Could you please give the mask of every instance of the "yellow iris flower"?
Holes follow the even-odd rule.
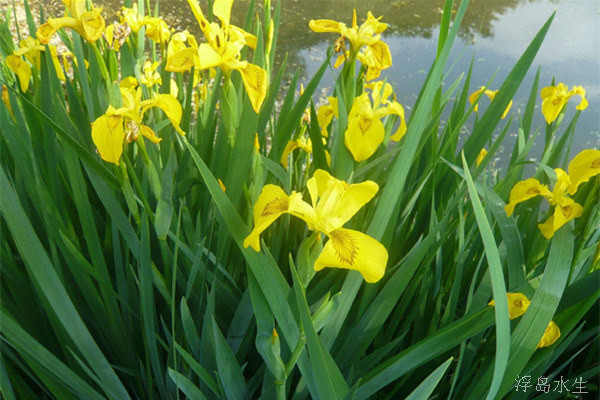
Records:
[[[310,29],[317,33],[328,32],[337,33],[341,36],[336,42],[336,52],[342,53],[338,58],[335,63],[336,68],[347,60],[353,61],[358,58],[361,63],[367,67],[367,80],[369,81],[378,77],[381,70],[388,68],[392,65],[392,58],[388,45],[380,40],[381,33],[387,29],[387,24],[379,22],[379,18],[375,18],[369,11],[366,21],[358,27],[355,9],[353,14],[352,27],[347,27],[345,23],[325,19],[315,20],[310,20],[309,25]],[[344,49],[346,40],[348,40],[350,47],[348,51]]]
[[[542,112],[548,124],[552,123],[558,116],[562,109],[571,97],[578,95],[582,98],[576,109],[579,110],[583,110],[587,108],[588,102],[586,99],[586,93],[582,86],[574,86],[570,91],[567,86],[562,82],[555,86],[544,87],[541,91],[542,105]]]
[[[556,231],[569,221],[582,215],[584,208],[566,194],[574,195],[579,186],[594,176],[600,174],[600,150],[587,149],[577,154],[569,164],[568,173],[560,168],[555,169],[557,181],[552,192],[536,179],[531,178],[517,183],[510,192],[509,203],[504,207],[508,216],[512,215],[516,205],[531,198],[540,195],[547,199],[551,205],[555,206],[554,214],[543,223],[538,225],[542,233],[546,238],[550,239]]]
[[[138,13],[137,2],[133,2],[132,7],[130,8],[123,7],[121,13],[121,22],[126,24],[130,28],[132,32],[137,33],[144,25],[144,17]]]
[[[116,109],[110,105],[105,113],[92,124],[92,138],[102,159],[118,165],[123,151],[123,144],[138,139],[140,133],[153,143],[157,143],[161,141],[150,127],[142,124],[144,112],[153,107],[159,107],[165,114],[180,135],[186,135],[179,126],[182,114],[181,106],[175,97],[169,94],[160,94],[154,98],[147,100],[141,101],[142,92],[140,87],[136,89],[137,82],[133,86],[129,79],[121,88],[123,107]]]
[[[312,201],[312,205],[304,202],[300,193],[294,192],[288,196],[280,187],[273,185],[265,185],[254,206],[254,228],[244,242],[244,247],[250,247],[260,252],[260,234],[278,218],[285,213],[293,215],[305,221],[309,229],[324,233],[329,239],[315,262],[314,269],[318,271],[326,267],[342,268],[359,271],[368,283],[378,282],[383,276],[387,264],[388,254],[384,246],[373,238],[359,231],[343,228],[344,224],[349,220],[368,202],[374,197],[378,190],[378,185],[372,181],[367,181],[357,184],[348,184],[333,177],[325,171],[318,169],[306,184]]]
[[[146,36],[151,40],[157,43],[166,43],[169,39],[171,35],[171,30],[167,24],[164,20],[158,17],[151,17],[147,16],[143,18],[143,23],[146,27]]]
[[[145,85],[150,88],[156,84],[162,85],[162,79],[160,73],[156,70],[160,64],[158,61],[153,62],[148,60],[144,63],[143,70],[143,74],[141,78],[141,83]]]
[[[477,90],[469,95],[469,100],[470,104],[474,104],[482,92],[492,101],[493,101],[495,97],[499,90],[494,91],[486,89],[483,85]],[[508,113],[512,105],[512,99],[508,105],[501,117],[501,119],[504,119]],[[478,111],[478,104],[476,104],[473,110],[476,112]]]
[[[19,44],[19,48],[6,58],[6,65],[11,71],[17,75],[22,91],[27,92],[32,72],[31,64],[39,69],[40,65],[40,56],[41,52],[45,51],[45,46],[42,45],[39,40],[30,36],[25,39],[21,40]],[[58,59],[56,46],[49,45],[50,52],[52,61],[59,79],[63,81],[66,79],[60,63]],[[25,57],[24,61],[21,57]]]
[[[317,117],[318,123],[321,128],[321,133],[323,137],[328,137],[328,133],[327,129],[332,120],[334,116],[338,119],[338,103],[337,98],[333,97],[327,97],[328,103],[320,106],[317,111]]]
[[[138,13],[137,4],[134,3],[131,8],[122,7],[120,21],[122,26],[127,26],[129,30],[137,34],[141,28],[145,26],[146,28],[145,35],[151,40],[157,43],[166,43],[171,36],[172,32],[167,23],[161,18],[157,17],[143,16]]]
[[[304,136],[300,136],[297,140],[290,140],[285,147],[281,157],[280,161],[284,168],[288,169],[288,158],[291,153],[296,149],[300,149],[308,154],[312,154],[312,142],[310,138],[305,138]],[[330,165],[331,160],[329,152],[325,149],[325,154],[326,160],[328,165]],[[323,137],[323,141],[325,145],[325,140]]]
[[[348,126],[344,136],[344,143],[357,162],[365,160],[372,156],[379,146],[384,140],[385,134],[385,127],[380,118],[393,114],[399,116],[400,124],[397,130],[390,138],[391,140],[398,141],[403,137],[406,131],[406,125],[403,106],[393,100],[389,100],[389,96],[393,95],[393,90],[390,84],[379,81],[365,86],[371,90],[371,98],[367,92],[355,98],[348,117]]]
[[[51,18],[45,23],[38,28],[36,35],[42,44],[47,44],[56,31],[63,28],[71,28],[80,34],[83,38],[89,42],[93,42],[99,39],[103,34],[105,27],[105,21],[101,14],[102,8],[96,8],[92,6],[92,10],[87,11],[86,6],[86,0],[61,0],[72,16],[59,18]]]
[[[521,316],[526,312],[530,304],[529,300],[523,293],[506,293],[507,297],[509,314],[509,319],[512,320]],[[541,339],[536,348],[546,347],[552,345],[560,336],[560,330],[554,321],[550,321]],[[487,304],[493,306],[495,305],[494,299]]]
[[[548,347],[558,340],[560,337],[560,330],[554,321],[550,321],[541,339],[536,348]]]
[[[213,6],[213,14],[221,21],[221,25],[214,22],[209,24],[196,0],[187,0],[207,41],[197,46],[192,45],[174,53],[168,58],[166,70],[170,71],[179,72],[187,70],[193,66],[200,70],[218,67],[228,76],[233,69],[239,71],[245,88],[255,112],[259,112],[261,106],[266,96],[267,86],[267,71],[253,64],[240,60],[242,47],[247,46],[253,49],[256,47],[256,37],[235,26],[230,24],[230,16],[233,0],[215,0]]]
[[[514,319],[524,315],[530,304],[530,301],[524,294],[520,293],[507,293],[508,308],[509,314],[509,319]],[[495,306],[495,301],[493,300],[488,303],[488,305]]]

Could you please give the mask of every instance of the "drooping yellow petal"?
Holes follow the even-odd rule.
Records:
[[[470,104],[474,104],[482,93],[484,92],[485,88],[484,86],[481,86],[479,89],[469,95],[468,99],[470,103]],[[478,103],[474,106],[473,110],[474,112],[478,112]]]
[[[390,137],[391,140],[398,141],[402,139],[406,132],[407,128],[405,118],[404,109],[401,104],[394,101],[390,104],[389,104],[385,113],[398,115],[400,122],[399,126],[395,133]]]
[[[544,100],[542,103],[542,112],[548,124],[552,123],[558,116],[560,112],[568,100],[562,97],[555,97],[555,98]]]
[[[348,127],[344,135],[344,142],[346,147],[351,153],[354,159],[358,162],[366,160],[373,155],[384,139],[385,133],[385,128],[382,122],[376,118],[370,118],[360,115],[348,121]]]
[[[379,41],[367,46],[364,51],[364,60],[363,64],[366,64],[369,68],[373,68],[379,70],[388,69],[392,64],[392,57],[388,45],[382,41]]]
[[[569,164],[568,168],[571,184],[567,191],[571,194],[574,194],[579,186],[581,184],[588,181],[593,176],[600,174],[600,150],[591,149],[587,149],[582,151],[573,158]]]
[[[361,232],[348,229],[341,228],[328,233],[329,239],[315,263],[313,268],[317,271],[321,270],[326,267],[331,267],[355,270],[361,273],[366,282],[371,283],[379,281],[384,275],[388,258],[388,254],[386,248],[379,242],[375,239]]]
[[[60,80],[64,82],[66,79],[60,62],[58,59],[56,46],[50,45],[49,46],[50,51],[51,55],[51,58],[57,74],[57,76]]]
[[[538,225],[542,235],[548,239],[551,239],[556,231],[569,221],[582,215],[583,211],[583,207],[572,199],[564,197],[566,198],[561,199],[561,203],[556,205],[553,215],[548,218],[544,223]]]
[[[113,109],[110,105],[106,113],[98,118],[92,125],[92,139],[98,150],[102,159],[118,165],[123,149],[123,144],[125,137],[123,126],[123,117],[120,115],[115,115]]]
[[[580,102],[576,107],[577,110],[584,110],[588,107],[588,102],[586,98],[586,93],[585,89],[581,86],[574,86],[570,92],[569,90],[569,98],[575,95],[579,95],[581,98]]]
[[[16,74],[19,80],[20,86],[22,91],[25,92],[28,90],[30,79],[32,74],[30,65],[19,56],[13,55],[12,54],[6,57],[6,64],[11,71]]]
[[[242,76],[243,83],[253,108],[256,113],[258,113],[266,96],[267,88],[267,72],[263,69],[253,64],[248,63],[242,68],[238,69]]]
[[[336,69],[340,67],[346,60],[348,57],[348,55],[343,53],[342,53],[337,58],[334,64],[334,68]]]
[[[514,319],[524,314],[530,305],[530,301],[524,294],[520,293],[507,293],[508,308],[509,314],[509,319]],[[488,303],[488,305],[495,306],[495,301],[493,300]]]
[[[166,70],[172,72],[182,72],[190,70],[192,67],[200,65],[200,61],[198,55],[198,49],[193,48],[189,47],[177,52],[168,57],[167,61]]]
[[[541,195],[547,198],[551,198],[552,194],[546,185],[542,185],[537,179],[531,178],[518,182],[512,189],[509,196],[509,203],[505,207],[506,216],[511,216],[516,205],[531,198]]]
[[[230,39],[234,41],[239,40],[244,44],[252,49],[256,49],[257,40],[256,36],[253,35],[240,28],[230,24],[229,29],[230,35]]]
[[[345,29],[345,24],[331,20],[323,19],[313,20],[309,21],[309,28],[313,31],[319,33],[329,32],[338,33],[342,33],[342,30]]]
[[[487,154],[488,153],[486,149],[484,148],[482,148],[476,159],[476,166],[479,166]]]
[[[366,81],[371,81],[380,77],[381,73],[381,69],[376,68],[371,66],[372,67],[367,67],[367,70],[365,76]]]
[[[338,103],[337,98],[333,97],[328,97],[329,104],[324,105],[320,106],[317,112],[317,117],[318,123],[321,128],[321,132],[322,136],[327,137],[328,133],[327,129],[333,118],[333,117],[338,115]]]
[[[264,186],[254,206],[253,212],[254,220],[254,227],[251,233],[245,239],[243,244],[245,248],[250,246],[256,251],[260,251],[260,241],[259,236],[265,230],[280,216],[285,213],[289,213],[303,219],[311,228],[314,223],[315,217],[313,208],[303,201],[300,193],[293,192],[289,197],[279,186],[269,184]]]
[[[155,132],[149,127],[145,125],[139,125],[140,131],[140,132],[144,137],[148,138],[151,142],[155,144],[159,143],[162,139],[156,136]]]
[[[260,251],[260,240],[259,235],[265,230],[280,216],[288,211],[289,207],[289,196],[279,187],[275,185],[269,184],[264,186],[254,206],[253,214],[254,218],[254,227],[250,235],[246,237],[243,244],[245,248],[250,246],[256,251]]]
[[[286,170],[288,167],[288,158],[291,152],[297,148],[299,147],[298,142],[294,140],[290,140],[286,145],[283,152],[281,157],[280,162]]]
[[[545,331],[536,348],[548,347],[558,340],[561,335],[559,327],[551,320]]]
[[[143,114],[148,108],[153,107],[159,107],[165,114],[170,121],[173,126],[180,135],[184,136],[185,132],[179,127],[182,115],[182,108],[180,104],[174,96],[170,94],[159,94],[156,98],[149,100],[143,101],[141,104],[142,108],[141,113]]]

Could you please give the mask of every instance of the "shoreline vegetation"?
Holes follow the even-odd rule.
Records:
[[[576,82],[542,81],[538,68],[524,111],[511,105],[555,17],[550,14],[504,81],[474,82],[474,64],[453,82],[445,81],[452,47],[470,2],[447,0],[441,13],[437,53],[413,107],[405,108],[382,73],[396,63],[385,40],[386,16],[349,9],[336,20],[323,18],[307,21],[306,30],[331,39],[321,67],[302,85],[297,72],[284,84],[287,55],[276,64],[283,1],[249,0],[247,17],[239,24],[232,19],[233,0],[186,1],[198,33],[168,25],[155,2],[125,0],[116,21],[108,23],[103,10],[87,0],[63,0],[64,14],[38,20],[25,0],[17,11],[8,4],[0,22],[0,274],[0,391],[4,399],[158,399],[389,399],[522,399],[542,395],[579,398],[599,396],[600,149],[591,148],[569,155],[579,116],[588,106],[585,88]],[[505,171],[492,170],[492,163],[512,124],[519,127]],[[532,161],[530,152],[536,138],[544,139],[542,155]],[[16,32],[13,11],[25,22]],[[542,124],[534,124],[534,114],[542,112]],[[460,137],[467,123],[472,127],[466,138]],[[321,99],[323,82],[332,89]]]

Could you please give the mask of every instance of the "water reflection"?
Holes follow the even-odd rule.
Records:
[[[600,50],[597,40],[600,36],[600,5],[597,1],[543,0],[471,0],[459,32],[459,39],[453,50],[450,63],[459,60],[447,79],[448,85],[468,68],[473,54],[475,62],[471,86],[483,85],[496,73],[496,80],[492,88],[497,89],[536,33],[553,11],[557,10],[556,17],[531,70],[542,65],[540,86],[548,86],[554,77],[570,86],[583,85],[588,92],[589,108],[582,113],[572,153],[587,147],[600,147]],[[324,18],[351,23],[353,7],[357,10],[359,23],[365,18],[368,10],[390,26],[383,36],[390,47],[394,61],[393,67],[386,71],[387,78],[395,87],[400,101],[410,110],[435,54],[437,36],[444,0],[282,0],[281,22],[277,48],[278,58],[287,53],[291,72],[299,68],[303,77],[310,77],[323,59],[327,48],[335,39],[335,34],[315,34],[308,29],[309,19]],[[179,30],[187,29],[199,35],[199,30],[186,0],[160,1],[160,15],[172,26]],[[517,94],[513,111],[518,112],[524,108],[534,71],[530,71],[528,79]],[[94,0],[95,5],[103,6],[108,19],[114,19],[122,4],[120,0]],[[242,25],[250,1],[238,0],[234,5],[232,20],[237,25]],[[43,1],[47,14],[62,15],[62,6],[58,0]],[[257,0],[257,13],[262,14],[262,1]],[[543,126],[540,114],[534,123]],[[333,76],[325,76],[325,81],[333,82]],[[199,0],[205,9],[207,1]]]

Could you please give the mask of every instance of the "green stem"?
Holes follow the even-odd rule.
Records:
[[[299,337],[298,342],[287,364],[285,369],[285,373],[286,377],[291,375],[292,371],[296,364],[306,344],[306,339],[305,335],[303,331],[301,331]]]

